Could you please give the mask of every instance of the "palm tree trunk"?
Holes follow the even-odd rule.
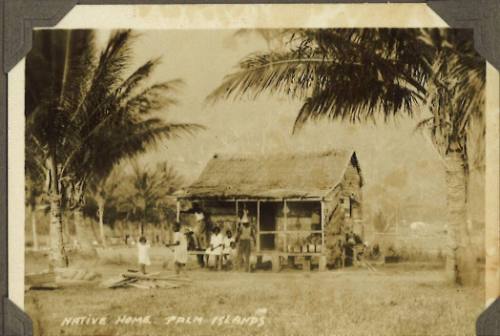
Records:
[[[92,243],[94,239],[94,236],[92,232],[92,228],[88,227],[84,222],[83,209],[83,205],[79,204],[74,208],[73,212],[73,216],[76,232],[77,239],[80,246],[82,250],[88,251],[88,250],[92,249]]]
[[[36,206],[34,205],[30,205],[31,226],[32,228],[32,238],[34,252],[39,250],[38,238],[37,233],[36,211]]]
[[[448,231],[451,239],[451,243],[449,247],[448,256],[450,260],[448,264],[448,271],[450,275],[457,284],[464,285],[474,285],[476,281],[476,273],[475,260],[471,246],[470,236],[467,225],[467,176],[466,172],[467,160],[460,151],[450,151],[445,155],[446,171]]]
[[[104,230],[104,224],[103,220],[104,216],[104,210],[105,202],[104,198],[100,197],[99,196],[97,200],[98,206],[98,210],[99,224],[101,240],[103,246],[106,246],[106,242]]]
[[[62,218],[61,213],[61,197],[58,185],[58,178],[56,161],[54,155],[49,155],[48,162],[50,173],[49,177],[50,199],[50,248],[49,259],[50,267],[68,267],[68,261],[64,246]]]

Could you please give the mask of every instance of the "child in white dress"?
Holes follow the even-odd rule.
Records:
[[[146,275],[146,266],[149,266],[151,263],[149,255],[150,244],[148,242],[147,244],[147,239],[143,236],[141,236],[137,245],[138,251],[138,261],[140,268],[141,272]]]
[[[210,245],[208,249],[206,250],[207,258],[212,255],[215,260],[215,267],[218,271],[221,267],[222,261],[222,254],[224,246],[224,243],[222,234],[219,227],[214,227],[213,232],[210,239]]]
[[[187,242],[187,238],[184,232],[182,232],[180,223],[176,222],[174,226],[174,243],[165,245],[168,247],[174,246],[174,265],[176,274],[180,274],[181,270],[184,268],[187,263],[188,254],[187,251],[188,244]]]
[[[231,229],[226,231],[226,235],[224,238],[224,244],[223,255],[224,261],[226,268],[227,268],[232,265],[234,258],[235,260],[236,248],[236,244],[235,239],[232,235]]]

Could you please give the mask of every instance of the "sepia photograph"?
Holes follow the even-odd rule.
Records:
[[[33,321],[34,335],[114,335],[135,336],[178,335],[474,335],[476,318],[485,308],[485,111],[486,61],[474,48],[473,30],[449,28],[305,28],[292,26],[288,28],[196,29],[38,29],[33,31],[33,46],[25,61],[25,137],[24,308]]]

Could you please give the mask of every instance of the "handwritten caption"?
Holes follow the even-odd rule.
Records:
[[[214,326],[230,326],[255,327],[259,328],[265,325],[266,310],[261,309],[256,311],[256,314],[249,316],[232,315],[200,316],[180,316],[172,315],[164,317],[155,317],[150,315],[144,316],[140,316],[122,315],[114,317],[106,316],[96,316],[90,315],[66,317],[61,321],[61,327],[82,326],[90,326],[123,325],[127,326],[154,325],[199,325],[208,324]]]

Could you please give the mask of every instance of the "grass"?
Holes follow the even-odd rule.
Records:
[[[26,309],[34,321],[36,335],[50,336],[61,335],[121,335],[125,336],[186,335],[403,335],[473,335],[475,320],[483,307],[483,291],[479,288],[457,288],[446,284],[441,270],[422,268],[410,269],[404,266],[398,267],[393,266],[376,273],[361,269],[350,269],[345,271],[317,272],[284,271],[280,273],[258,272],[249,274],[236,272],[217,272],[202,270],[194,270],[187,272],[193,281],[190,285],[175,289],[161,289],[145,290],[132,288],[111,290],[94,286],[68,288],[52,291],[30,291],[26,293]],[[262,326],[235,323],[211,325],[212,318],[228,315],[232,318],[256,317],[263,316]],[[107,317],[107,325],[85,325],[61,326],[64,317]],[[92,267],[103,274],[104,279],[115,276],[128,267],[87,262],[79,262],[86,267]],[[114,324],[115,320],[122,315],[133,316],[150,316],[151,324]],[[204,319],[199,323],[165,323],[170,316],[192,317],[197,316]],[[161,270],[159,266],[150,271]]]

